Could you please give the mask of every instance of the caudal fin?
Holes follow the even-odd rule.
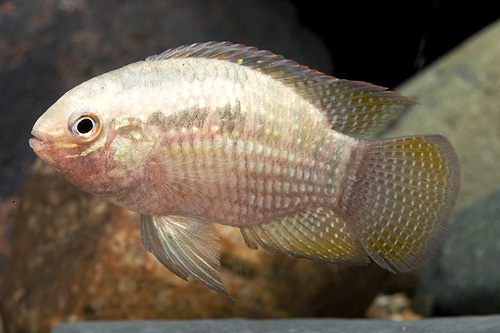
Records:
[[[354,230],[358,240],[371,258],[381,266],[391,271],[409,271],[421,265],[431,257],[441,242],[445,235],[453,207],[457,198],[460,185],[460,169],[458,159],[451,145],[442,135],[429,135],[365,141],[360,141],[359,161],[355,180],[344,188],[342,197],[339,201],[339,207],[342,212],[342,216]]]

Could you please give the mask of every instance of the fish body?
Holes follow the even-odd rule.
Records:
[[[459,187],[459,163],[453,148],[443,136],[433,135],[374,140],[360,138],[381,126],[414,101],[398,94],[370,84],[333,78],[271,53],[236,44],[211,42],[179,47],[89,80],[69,91],[41,116],[34,126],[30,143],[35,152],[68,180],[83,190],[142,214],[143,245],[174,273],[185,279],[190,276],[215,290],[227,295],[219,276],[220,254],[219,238],[211,222],[239,227],[247,245],[255,250],[259,245],[271,252],[282,252],[293,256],[344,264],[366,264],[370,258],[389,271],[408,271],[421,265],[432,255],[444,236]]]

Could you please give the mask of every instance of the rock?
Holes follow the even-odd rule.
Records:
[[[495,189],[500,183],[500,173],[498,169],[500,162],[500,113],[498,109],[500,102],[500,68],[499,64],[500,54],[500,20],[474,36],[398,88],[397,91],[416,100],[420,103],[403,114],[392,127],[380,134],[387,137],[429,133],[445,135],[453,145],[459,157],[461,166],[461,188],[455,211],[459,212]]]
[[[16,197],[10,197],[3,200],[0,197],[0,284],[2,277],[1,271],[2,273],[5,269],[6,264],[11,254],[12,240],[12,231],[16,214],[18,210],[19,203],[19,199],[16,195]]]
[[[500,261],[500,202],[500,186],[496,191],[468,209],[460,213],[450,227],[448,236],[436,255],[431,261],[417,291],[417,297],[430,295],[434,302],[434,315],[473,315],[496,314],[500,308],[500,272],[498,268]]]
[[[416,100],[421,104],[409,109],[386,130],[378,136],[391,137],[415,134],[441,134],[447,137],[454,147],[460,160],[461,168],[461,187],[454,214],[464,210],[494,191],[500,184],[500,121],[499,107],[500,103],[500,68],[499,64],[500,54],[500,20],[475,35],[395,90]],[[412,273],[395,275],[388,284],[388,289],[395,289],[390,285],[405,285],[407,281],[419,281],[421,273],[425,271],[425,267]],[[490,237],[487,231],[477,235],[478,244]],[[403,290],[412,295],[417,284],[412,284],[410,289]],[[447,238],[454,238],[452,232],[462,232],[454,228],[449,231]],[[457,291],[449,289],[450,293]]]
[[[104,332],[115,333],[134,332],[141,333],[180,332],[187,333],[200,332],[213,333],[246,332],[250,333],[259,332],[292,333],[299,332],[322,333],[352,332],[365,333],[397,333],[401,332],[454,333],[483,333],[496,332],[500,326],[500,316],[491,316],[451,318],[429,319],[413,321],[364,320],[360,319],[355,320],[337,319],[299,319],[277,320],[253,320],[237,319],[215,320],[167,321],[138,321],[94,322],[63,324],[54,329],[54,333],[85,333]]]
[[[388,273],[374,264],[367,267],[355,267],[337,266],[279,255],[269,255],[264,250],[252,251],[245,246],[238,229],[216,225],[222,239],[222,278],[235,302],[195,282],[185,282],[170,272],[142,247],[139,216],[129,211],[104,202],[75,188],[39,159],[34,167],[20,199],[20,209],[15,224],[13,253],[6,270],[0,292],[3,296],[0,302],[4,324],[8,331],[46,332],[61,322],[106,319],[174,319],[239,317],[254,318],[316,317],[330,316],[341,317],[360,317],[376,294]]]
[[[385,319],[399,321],[417,320],[422,319],[422,315],[415,314],[411,308],[411,301],[405,293],[396,293],[392,295],[388,295],[378,294],[370,306],[366,311],[366,318],[373,319]]]

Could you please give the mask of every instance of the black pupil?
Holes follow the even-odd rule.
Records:
[[[78,122],[77,127],[78,132],[82,134],[87,134],[93,130],[94,125],[93,121],[89,118],[83,118]]]

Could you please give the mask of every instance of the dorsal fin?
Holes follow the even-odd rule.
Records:
[[[376,130],[389,121],[408,105],[415,104],[415,101],[381,87],[367,83],[356,81],[341,80],[321,73],[271,52],[228,42],[208,42],[182,46],[168,50],[158,55],[148,57],[145,61],[155,61],[176,58],[200,58],[224,60],[248,67],[270,76],[288,86],[293,88],[303,97],[323,111],[333,129],[352,135],[364,136]]]

